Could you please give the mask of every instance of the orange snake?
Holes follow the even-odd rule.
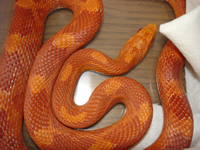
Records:
[[[152,116],[152,103],[149,95],[142,85],[132,79],[125,77],[115,77],[107,80],[102,83],[96,88],[88,102],[83,106],[76,106],[73,100],[74,91],[79,77],[82,72],[88,70],[92,70],[111,75],[117,75],[122,74],[128,71],[142,59],[150,46],[155,35],[157,27],[152,23],[140,31],[125,44],[118,58],[112,59],[99,51],[91,49],[83,49],[75,52],[91,40],[99,28],[103,15],[103,6],[101,0],[49,0],[48,2],[44,0],[16,0],[13,15],[7,36],[0,59],[0,145],[0,149],[26,149],[22,139],[22,126],[23,114],[28,131],[35,143],[42,149],[126,149],[132,146],[140,140],[146,132],[150,124]],[[172,148],[180,149],[189,146],[191,141],[193,126],[192,113],[179,78],[181,69],[184,63],[184,58],[172,43],[168,42],[160,56],[157,68],[157,79],[163,106],[165,119],[163,130],[159,138],[148,149],[168,149]],[[47,15],[52,11],[61,7],[73,9],[74,17],[70,23],[44,44],[40,50],[44,24]],[[114,105],[120,102],[124,103],[126,107],[126,113],[122,119],[116,123],[108,127],[92,131],[87,131],[75,130],[72,128],[82,128],[87,127],[94,123],[100,118]],[[183,3],[178,1],[178,9],[180,5],[179,2]]]

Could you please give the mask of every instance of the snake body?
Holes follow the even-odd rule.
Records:
[[[164,47],[159,57],[156,70],[156,79],[164,114],[164,125],[161,133],[157,140],[147,149],[182,149],[186,148],[190,146],[193,133],[193,117],[191,108],[184,90],[183,85],[181,81],[181,73],[183,66],[185,62],[185,58],[174,44],[169,40]],[[176,18],[185,14],[186,8],[186,0],[167,0],[174,10]]]
[[[64,28],[56,35],[49,40],[45,45],[50,45],[54,39],[54,49],[61,47],[58,54],[55,50],[51,51],[50,55],[58,56],[59,55],[69,56],[74,50],[80,48],[92,38],[98,29],[102,19],[102,13],[103,9],[101,1],[89,1],[69,0],[47,1],[43,0],[39,1],[25,0],[16,0],[14,6],[14,10],[9,29],[3,49],[1,56],[0,71],[0,97],[1,95],[0,104],[0,122],[0,149],[25,149],[22,138],[22,130],[23,110],[26,87],[31,67],[37,53],[41,47],[45,19],[50,12],[58,8],[68,8],[74,10],[74,18],[68,26]],[[49,61],[50,63],[53,58],[46,57],[40,65],[45,65]],[[60,36],[60,40],[55,41],[56,37]],[[77,43],[76,45],[72,43],[72,38]],[[65,60],[60,60],[61,64]],[[43,52],[45,56],[48,53]],[[63,49],[67,47],[67,51]],[[81,22],[78,25],[77,22]],[[64,43],[70,43],[67,45]],[[62,45],[57,47],[56,45]],[[48,70],[44,71],[48,73]],[[88,7],[87,1],[89,3]],[[66,36],[66,40],[64,40]],[[52,68],[53,64],[51,64]]]
[[[150,124],[152,116],[152,103],[148,93],[141,84],[134,80],[126,77],[116,77],[106,80],[97,87],[91,96],[90,100],[83,106],[77,106],[73,100],[74,91],[78,80],[81,74],[87,70],[91,70],[110,75],[119,75],[128,71],[142,59],[150,46],[156,33],[156,25],[151,24],[141,30],[127,42],[121,51],[118,58],[112,59],[101,52],[93,49],[79,49],[88,43],[96,33],[101,23],[103,15],[103,6],[101,0],[36,0],[15,0],[14,10],[5,44],[0,59],[0,145],[0,149],[26,149],[22,137],[22,128],[23,114],[28,131],[35,143],[42,149],[126,149],[137,143],[145,134]],[[162,106],[169,106],[165,110],[165,119],[173,121],[165,121],[163,131],[159,139],[149,149],[164,148],[168,148],[179,140],[183,138],[183,143],[176,145],[178,150],[182,144],[183,148],[189,146],[192,134],[192,114],[186,98],[178,103],[178,106],[184,106],[184,112],[177,114],[177,108],[167,103]],[[50,12],[58,8],[64,8],[73,9],[74,17],[70,23],[50,39],[41,47],[42,38],[45,19]],[[127,109],[126,113],[122,119],[116,123],[108,127],[92,131],[88,131],[74,130],[74,128],[84,128],[89,126],[94,123],[99,119],[113,106],[118,103],[124,103]],[[174,121],[180,120],[179,124],[174,129]],[[172,78],[175,78],[180,75],[179,69]],[[184,92],[181,86],[178,86],[178,91]],[[181,59],[181,63],[176,65],[181,66],[185,63]],[[157,68],[157,76],[162,75]],[[175,84],[181,85],[179,79]],[[166,92],[161,93],[161,98]],[[167,113],[172,113],[168,118]],[[160,85],[158,89],[163,89]],[[170,135],[165,133],[165,129]],[[171,68],[167,65],[166,69]],[[159,59],[159,65],[162,59]],[[170,45],[166,47],[174,47]]]

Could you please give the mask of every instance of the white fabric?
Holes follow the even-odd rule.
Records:
[[[168,23],[164,24],[160,26],[160,32],[165,35],[170,39],[173,41],[173,42],[179,49],[186,58],[193,68],[198,75],[199,77],[200,75],[200,50],[200,6],[197,7],[197,8],[191,11],[185,15],[174,20]]]
[[[193,137],[192,141],[190,150],[199,150],[200,148],[200,91],[200,0],[186,0],[186,14],[182,16],[167,23],[160,25],[160,32],[170,39],[180,50],[187,60],[185,69],[186,87],[188,99],[190,103],[193,112],[194,122],[194,130]],[[161,106],[154,104],[154,114],[152,123],[149,131],[147,134],[137,146],[132,149],[136,150],[140,150],[146,148],[156,140],[160,133],[163,125],[163,112]]]

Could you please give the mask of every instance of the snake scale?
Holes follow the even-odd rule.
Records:
[[[84,71],[91,70],[109,75],[119,75],[128,71],[138,63],[143,58],[153,41],[157,28],[155,24],[150,24],[141,30],[126,43],[119,54],[118,58],[113,59],[99,51],[94,49],[80,49],[85,45],[93,38],[99,28],[102,21],[103,13],[103,5],[101,0],[16,0],[14,6],[14,10],[5,43],[0,58],[0,149],[27,149],[23,142],[22,135],[22,122],[24,117],[28,132],[36,144],[42,149],[128,149],[138,142],[145,134],[151,122],[153,109],[151,99],[147,91],[141,84],[134,80],[126,77],[114,77],[104,81],[97,87],[86,104],[82,106],[77,106],[74,102],[73,98],[76,85],[80,76]],[[183,89],[180,77],[180,73],[185,60],[176,47],[169,41],[163,50],[159,58],[156,75],[162,103],[164,111],[164,124],[162,132],[160,136],[148,149],[181,149],[189,146],[192,138],[193,125],[192,112]],[[41,47],[45,19],[49,13],[58,8],[68,8],[72,10],[74,14],[72,21],[65,27],[52,37]],[[79,128],[85,128],[96,122],[112,107],[118,103],[123,103],[126,107],[126,112],[123,118],[119,121],[111,126],[96,130],[88,131],[74,129]],[[181,0],[168,0],[174,9],[177,17],[185,13],[185,1]]]

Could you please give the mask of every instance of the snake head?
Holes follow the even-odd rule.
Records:
[[[152,43],[153,43],[155,35],[157,30],[157,26],[154,24],[149,24],[144,28],[139,30],[136,35],[129,39],[127,43],[126,43],[121,51],[119,56],[117,59],[124,63],[125,61],[126,65],[126,66],[133,67],[140,61],[142,60],[142,59],[145,55]]]

